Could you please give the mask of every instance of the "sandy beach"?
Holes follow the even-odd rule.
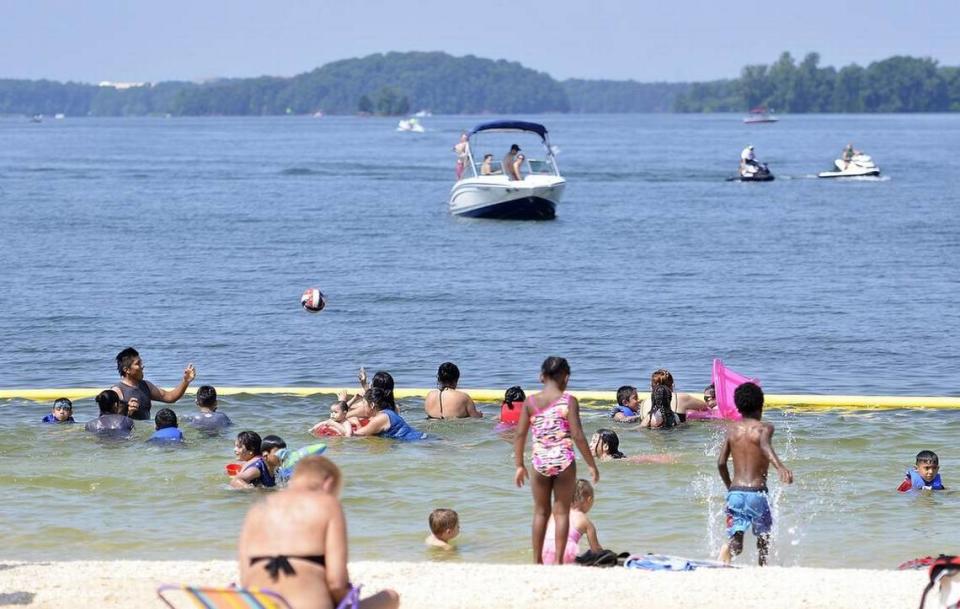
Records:
[[[894,571],[794,568],[747,568],[735,570],[705,570],[681,573],[647,572],[622,568],[546,567],[501,564],[357,562],[349,564],[352,581],[363,583],[365,594],[387,586],[399,591],[402,607],[409,609],[549,608],[606,609],[613,607],[642,607],[646,609],[702,609],[706,607],[736,607],[740,609],[879,608],[915,607],[927,578],[924,571]],[[236,564],[231,561],[132,561],[24,562],[0,561],[0,606],[21,606],[35,608],[97,608],[164,607],[154,592],[160,583],[176,583],[222,586],[236,579]]]

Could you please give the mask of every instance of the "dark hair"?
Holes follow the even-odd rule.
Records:
[[[713,392],[715,396],[716,394],[716,388],[714,383],[710,384],[704,388],[704,393],[709,392]]]
[[[457,366],[451,362],[444,362],[438,367],[437,378],[438,384],[440,388],[453,387],[458,381],[460,377],[460,372]]]
[[[385,394],[382,408],[397,411],[394,396],[394,380],[390,373],[383,371],[377,371],[371,381],[371,387],[384,390]]]
[[[673,393],[669,386],[661,384],[654,386],[651,391],[651,413],[659,411],[661,413],[663,421],[662,428],[672,428],[676,423],[672,409],[672,401]]]
[[[383,410],[389,408],[387,401],[387,392],[379,387],[374,387],[367,390],[364,394],[365,401],[377,410]]]
[[[178,422],[176,414],[172,409],[164,408],[156,412],[155,419],[156,430],[173,427],[174,428],[178,427]]]
[[[505,391],[504,399],[504,403],[508,403],[519,402],[525,401],[526,397],[524,392],[521,386],[512,386]]]
[[[53,409],[60,408],[65,408],[71,410],[73,409],[72,401],[65,397],[61,397],[56,399],[53,404]]]
[[[939,460],[938,456],[935,452],[928,450],[922,450],[917,454],[916,459],[917,464],[923,463],[927,463],[935,465],[939,465]]]
[[[596,432],[600,437],[601,443],[607,444],[608,450],[608,454],[615,459],[625,458],[623,453],[619,451],[619,438],[616,432],[610,429],[602,428]]]
[[[565,358],[556,356],[549,356],[543,361],[541,368],[541,373],[544,377],[557,382],[565,375],[569,375],[571,371],[568,363]]]
[[[120,397],[118,396],[117,392],[112,389],[108,389],[100,392],[96,397],[95,400],[99,407],[100,415],[113,414],[119,414],[121,403]]]
[[[750,418],[759,419],[762,413],[764,401],[764,395],[762,389],[754,383],[750,382],[745,382],[737,387],[734,393],[734,402],[738,411],[745,417]]]
[[[116,357],[116,362],[118,371],[121,377],[124,375],[124,370],[132,365],[133,362],[139,355],[138,351],[132,347],[127,347],[118,353]]]
[[[198,388],[196,396],[196,401],[199,406],[208,408],[217,406],[217,395],[216,390],[213,386],[207,385],[203,385]]]
[[[262,442],[260,435],[253,431],[242,431],[237,436],[237,442],[239,446],[247,451],[256,455],[260,455]]]
[[[287,446],[283,439],[275,435],[268,435],[263,437],[261,444],[260,451],[262,453],[267,453],[276,448],[286,448]]]
[[[483,155],[483,160],[485,160],[489,158],[492,159],[494,155],[491,153],[487,153]]]
[[[618,388],[616,396],[617,401],[618,405],[625,405],[629,400],[632,395],[637,392],[636,387],[625,385]]]

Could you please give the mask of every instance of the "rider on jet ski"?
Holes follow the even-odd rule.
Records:
[[[844,163],[844,170],[849,166],[855,156],[856,156],[862,153],[853,147],[852,143],[848,143],[843,150],[841,158]]]
[[[753,166],[756,172],[762,170],[762,166],[756,159],[754,152],[754,146],[749,144],[741,153],[741,172],[749,166]]]

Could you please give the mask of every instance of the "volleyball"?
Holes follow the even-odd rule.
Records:
[[[316,313],[324,309],[326,302],[323,294],[318,288],[309,288],[303,292],[300,300],[302,307],[309,312]]]

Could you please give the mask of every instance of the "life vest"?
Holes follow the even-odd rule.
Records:
[[[618,404],[611,412],[611,417],[614,417],[617,413],[621,413],[626,417],[636,417],[641,415],[639,411],[636,412],[632,410],[627,406]]]
[[[905,479],[897,489],[900,492],[906,492],[912,490],[945,490],[939,472],[932,481],[928,483],[922,478],[917,470],[912,470],[907,470]]]
[[[514,402],[501,402],[500,421],[503,424],[514,425],[518,425],[524,402],[522,401],[518,401]]]

